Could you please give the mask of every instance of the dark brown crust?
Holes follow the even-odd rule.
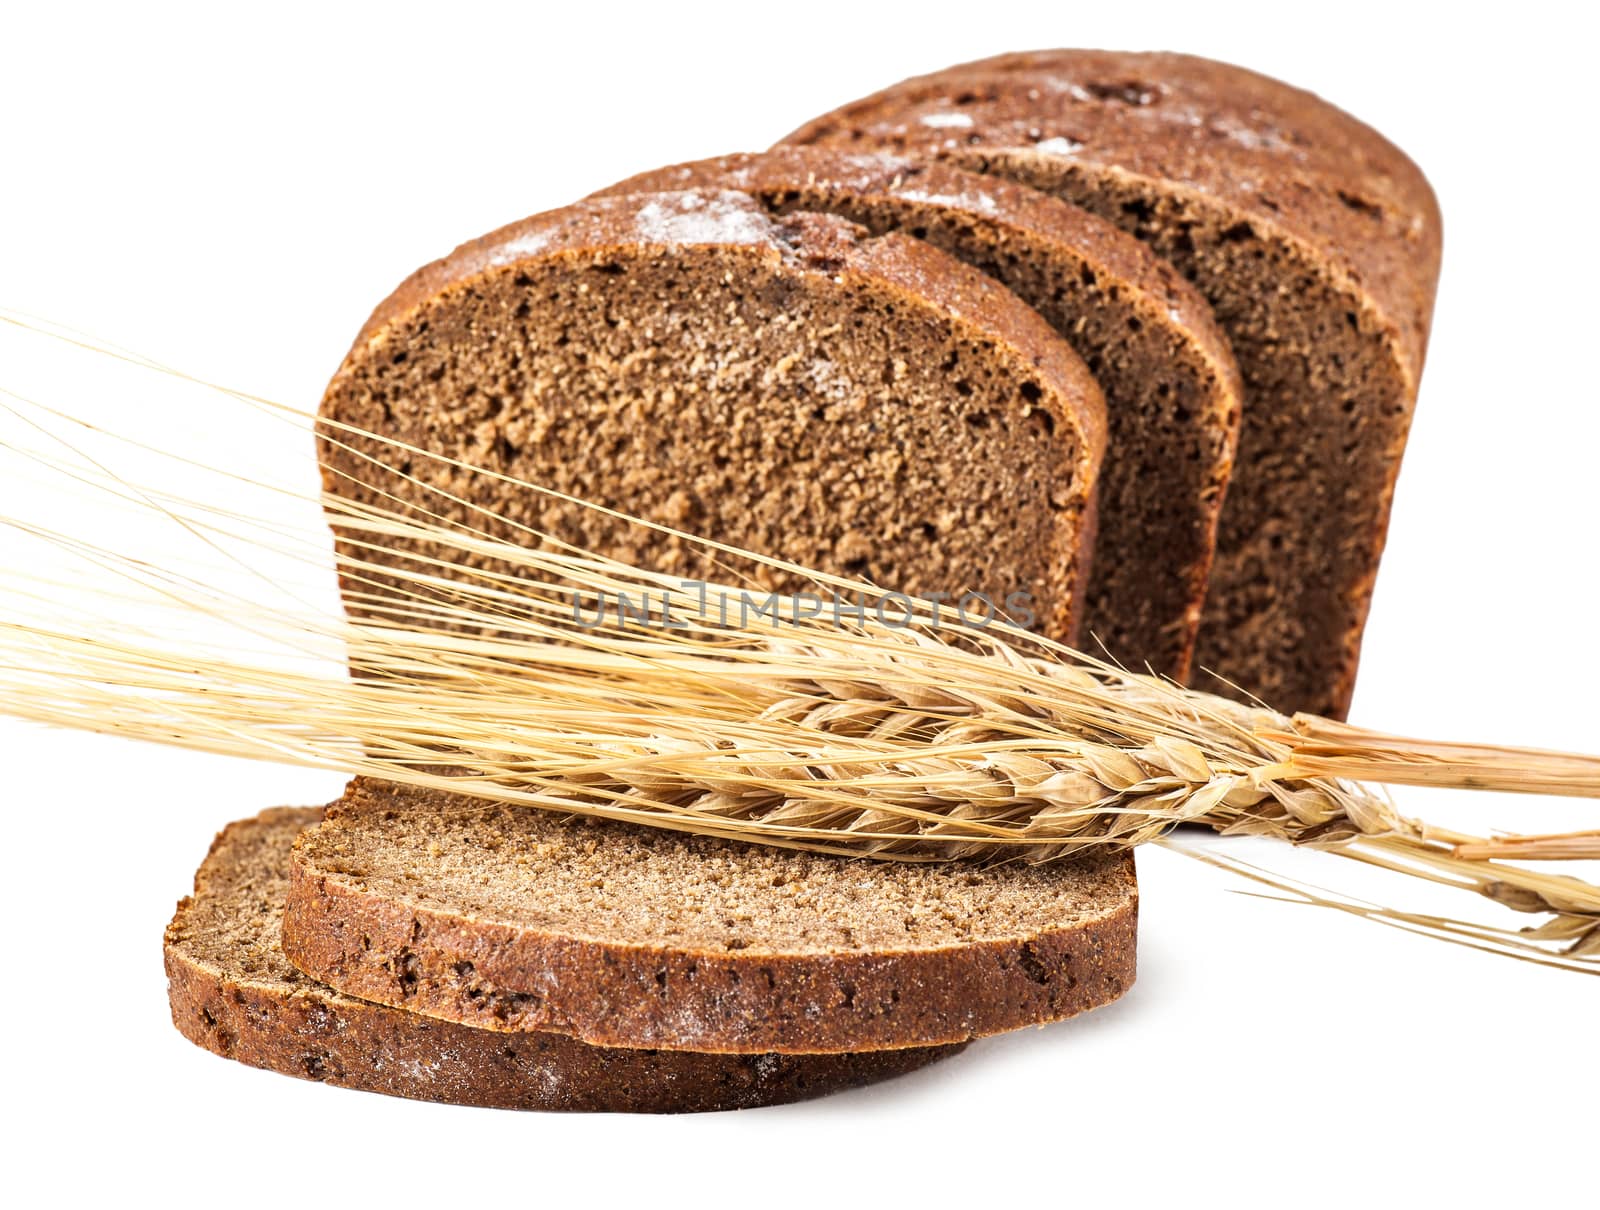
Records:
[[[283,934],[284,951],[296,968],[352,996],[498,1032],[551,1030],[594,1044],[719,1053],[832,1053],[950,1044],[1069,1017],[1118,999],[1134,981],[1138,891],[1131,852],[1114,866],[1106,892],[1117,904],[1100,917],[1027,937],[918,950],[837,953],[747,954],[613,943],[471,918],[371,891],[361,881],[315,867],[297,843]]]
[[[194,898],[183,899],[167,932],[164,952],[173,1022],[185,1037],[206,1050],[262,1069],[354,1089],[453,1104],[531,1110],[661,1113],[716,1111],[787,1103],[891,1078],[955,1053],[960,1047],[900,1049],[870,1054],[810,1055],[720,1055],[594,1047],[559,1034],[536,1033],[515,1037],[368,1004],[310,982],[291,984],[220,970],[185,953],[179,940]],[[281,809],[230,825],[218,837],[196,877],[195,896],[205,895],[210,865],[242,829],[315,824],[319,810]]]
[[[721,240],[713,233],[664,241],[673,246],[715,247],[732,255],[775,258],[797,270],[897,296],[913,310],[931,310],[973,340],[1007,350],[1031,368],[1045,389],[1041,404],[1057,416],[1058,431],[1075,442],[1073,503],[1063,513],[1080,517],[1080,531],[1093,533],[1096,483],[1107,440],[1105,402],[1098,383],[1078,356],[1037,313],[987,276],[918,240],[894,234],[877,237],[831,216],[801,215],[797,224],[772,219],[755,199],[736,191],[691,190],[673,195],[697,194],[748,209],[752,221],[740,240]],[[363,357],[381,356],[404,319],[455,291],[468,291],[488,274],[512,271],[531,260],[557,257],[599,263],[650,244],[640,236],[637,218],[649,196],[590,198],[573,206],[524,219],[468,243],[411,275],[371,314],[325,394],[322,416],[337,419],[330,410],[345,376],[354,373]],[[1042,623],[1052,637],[1073,642],[1091,551],[1074,536],[1074,549],[1061,553],[1070,562],[1068,598],[1056,616]],[[324,487],[337,492],[340,482],[324,468]]]
[[[615,196],[697,188],[739,189],[761,198],[767,205],[826,209],[878,229],[869,217],[891,206],[901,215],[895,230],[911,229],[953,255],[964,255],[926,222],[929,211],[959,215],[960,225],[986,232],[982,245],[1031,262],[1056,266],[1073,282],[1086,271],[1113,293],[1118,320],[1129,311],[1150,330],[1162,332],[1210,375],[1210,389],[1197,410],[1220,435],[1194,507],[1199,519],[1183,537],[1195,544],[1181,551],[1162,549],[1165,565],[1150,572],[1181,580],[1183,615],[1175,632],[1160,638],[1143,636],[1136,652],[1113,647],[1116,657],[1184,682],[1187,678],[1209,576],[1217,521],[1237,445],[1242,382],[1230,348],[1205,300],[1171,265],[1114,225],[1039,191],[995,177],[983,177],[946,164],[883,153],[857,154],[810,147],[778,147],[766,153],[729,155],[640,173],[594,196]],[[1087,358],[1093,351],[1079,343],[1071,326],[1082,322],[1074,314],[1061,317],[1062,335]],[[1003,261],[986,269],[1030,303],[1042,303],[1007,278]],[[1101,630],[1119,625],[1123,619],[1101,617]]]
[[[1386,463],[1357,537],[1370,557],[1337,586],[1342,621],[1328,645],[1323,679],[1271,704],[1343,717],[1354,689],[1360,645],[1388,525],[1388,515],[1425,353],[1440,262],[1443,229],[1435,196],[1417,166],[1376,131],[1311,93],[1236,66],[1178,54],[1057,50],[1008,54],[907,80],[809,122],[782,142],[868,149],[881,146],[1028,179],[1062,173],[1101,183],[1108,197],[1140,188],[1177,200],[1191,216],[1208,215],[1300,250],[1301,263],[1347,299],[1351,325],[1376,334],[1395,385],[1383,419]],[[1232,626],[1224,599],[1208,606],[1196,658],[1245,682],[1249,673],[1227,665],[1221,634]],[[1230,557],[1225,542],[1217,566],[1222,571]]]

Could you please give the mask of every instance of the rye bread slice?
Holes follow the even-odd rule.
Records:
[[[1105,443],[1104,398],[1081,359],[1037,314],[997,283],[919,239],[871,233],[831,214],[770,215],[757,200],[737,191],[694,190],[652,196],[596,199],[508,226],[419,271],[376,310],[325,393],[323,416],[688,531],[902,591],[958,599],[973,591],[1013,615],[1059,638],[1072,638],[1088,563],[1097,473]],[[729,562],[694,544],[359,439],[356,454],[323,440],[328,489],[361,500],[387,503],[388,494],[525,543],[526,532],[416,487],[402,472],[560,539],[669,574],[728,582]],[[766,591],[805,591],[806,581],[735,565]],[[398,463],[395,474],[377,473],[360,452]]]
[[[282,946],[290,961],[313,978],[370,1001],[501,1032],[556,1031],[593,1044],[711,1052],[825,1053],[948,1044],[1071,1016],[1117,999],[1134,980],[1137,890],[1131,853],[1109,852],[1069,864],[914,864],[823,856],[628,825],[559,817],[547,812],[358,780],[296,844]]]
[[[1434,195],[1417,166],[1378,133],[1314,95],[1244,69],[1184,55],[1061,50],[1005,55],[902,82],[810,122],[783,142],[927,156],[1038,188],[1119,224],[1172,263],[1205,294],[1233,348],[1247,387],[1239,452],[1223,515],[1195,662],[1281,709],[1343,717],[1353,689],[1360,643],[1424,356],[1440,259],[1441,223]]]
[[[1081,354],[1105,392],[1110,436],[1099,491],[1097,547],[1106,554],[1093,562],[1085,600],[1084,641],[1127,666],[1186,680],[1206,591],[1219,513],[1236,446],[1242,388],[1234,358],[1202,296],[1169,265],[1131,235],[1077,207],[1025,187],[942,164],[883,153],[852,153],[794,146],[758,155],[726,156],[642,173],[604,191],[608,195],[689,188],[732,188],[751,194],[776,213],[800,210],[835,213],[876,233],[900,232],[916,236],[995,278],[1037,311]]]
[[[445,1103],[515,1109],[663,1113],[725,1110],[791,1102],[900,1075],[957,1051],[959,1047],[919,1048],[860,1055],[717,1055],[592,1047],[558,1034],[538,1033],[515,1038],[364,1002],[317,983],[287,964],[279,943],[291,844],[302,829],[321,821],[320,809],[279,808],[233,824],[219,834],[196,876],[194,894],[181,902],[165,936],[165,959],[174,1024],[189,1040],[207,1050],[256,1067],[344,1087]]]

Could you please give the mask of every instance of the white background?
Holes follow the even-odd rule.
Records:
[[[1600,507],[1595,370],[1594,67],[1584,32],[1557,7],[1523,3],[1481,22],[1463,5],[1446,22],[1399,4],[893,5],[809,3],[779,6],[567,5],[565,17],[459,4],[346,11],[333,6],[6,6],[0,19],[0,303],[64,321],[207,377],[310,407],[369,308],[412,268],[480,232],[660,163],[763,146],[816,113],[906,75],[1004,50],[1059,45],[1181,49],[1233,60],[1313,88],[1381,128],[1424,165],[1447,216],[1445,267],[1427,373],[1367,642],[1355,720],[1406,732],[1599,749],[1596,522]],[[159,934],[216,827],[268,804],[327,800],[340,779],[1,723],[6,1072],[10,1190],[165,1191],[173,1201],[526,1204],[612,1198],[642,1204],[826,1204],[875,1197],[1001,1203],[1026,1188],[1080,1204],[1399,1202],[1413,1196],[1486,1204],[1593,1196],[1596,982],[1422,941],[1335,914],[1238,896],[1231,878],[1163,851],[1142,853],[1141,979],[1124,1002],[1077,1022],[994,1040],[922,1075],[808,1106],[674,1120],[498,1114],[364,1096],[248,1070],[193,1049],[169,1026]],[[1594,827],[1595,806],[1399,792],[1403,809],[1478,828]],[[102,400],[68,399],[138,433],[159,433],[162,416]],[[1251,855],[1340,886],[1345,862],[1255,850]],[[220,460],[241,453],[221,421],[201,441]],[[0,478],[0,515],[21,507],[16,484]],[[30,370],[0,361],[0,386]],[[62,525],[114,526],[91,513]]]

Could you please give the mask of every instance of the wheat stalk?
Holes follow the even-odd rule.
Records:
[[[37,523],[9,523],[105,572],[97,613],[62,617],[58,581],[17,577],[0,623],[0,709],[16,716],[235,755],[295,762],[488,798],[748,840],[900,860],[1057,859],[1092,846],[1165,841],[1178,823],[1275,838],[1468,890],[1544,920],[1518,932],[1293,891],[1297,896],[1430,935],[1593,973],[1600,963],[1600,891],[1585,881],[1499,860],[1596,857],[1596,833],[1486,838],[1421,824],[1348,779],[1354,768],[1373,779],[1587,794],[1600,784],[1592,758],[1402,740],[1226,701],[1115,667],[1012,628],[955,626],[918,601],[905,627],[749,616],[731,625],[716,606],[742,590],[726,583],[702,597],[671,578],[568,547],[531,528],[497,538],[487,524],[505,520],[395,470],[389,459],[432,456],[354,429],[323,429],[323,437],[368,460],[374,469],[320,500],[341,540],[334,560],[355,616],[266,602]],[[264,552],[315,568],[328,563],[321,536],[265,526],[253,514],[127,482],[97,463],[31,454],[33,460],[132,506],[165,515],[209,547]],[[645,594],[649,619],[678,626],[575,623],[574,594]],[[807,574],[818,587],[876,597],[873,587],[710,543],[729,562]],[[120,620],[118,605],[134,598],[166,608],[151,627]],[[225,626],[228,636],[208,644],[181,623],[199,616]],[[264,414],[306,426],[308,416],[230,392]],[[254,661],[239,652],[238,631],[274,654]],[[380,481],[408,485],[408,502],[384,496]]]

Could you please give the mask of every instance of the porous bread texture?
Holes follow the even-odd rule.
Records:
[[[1242,389],[1236,365],[1204,299],[1172,267],[1114,225],[1034,190],[942,164],[883,153],[853,153],[795,146],[757,155],[724,156],[643,173],[604,190],[606,196],[688,188],[730,188],[749,193],[775,212],[818,211],[837,214],[876,233],[899,232],[920,238],[996,279],[1040,313],[1081,355],[1105,392],[1110,437],[1099,488],[1097,550],[1086,592],[1083,641],[1127,666],[1186,681],[1207,587],[1217,520],[1235,452]]]
[[[1134,980],[1137,892],[1131,853],[1113,852],[1044,865],[921,864],[827,856],[610,822],[560,818],[548,812],[357,780],[321,824],[297,841],[284,932],[284,952],[298,968],[353,996],[500,1031],[554,1030],[594,1044],[714,1052],[818,1053],[948,1044],[1071,1016],[1119,997]]]
[[[1442,226],[1433,193],[1415,165],[1376,132],[1316,96],[1241,68],[1183,55],[1066,50],[1005,55],[905,81],[810,122],[783,142],[931,157],[1040,189],[1121,225],[1177,267],[1206,296],[1232,346],[1245,381],[1244,429],[1220,529],[1195,662],[1224,679],[1211,687],[1257,695],[1279,709],[1344,717],[1353,689],[1363,631],[1422,365],[1439,265]]]
[[[556,1033],[507,1036],[360,1001],[312,981],[285,961],[280,943],[290,848],[299,831],[321,820],[320,809],[278,808],[230,825],[217,838],[196,876],[194,894],[181,902],[163,940],[173,1021],[186,1038],[214,1053],[272,1071],[356,1089],[453,1104],[532,1110],[665,1113],[721,1110],[787,1103],[896,1076],[956,1052],[960,1047],[909,1049],[862,1055],[715,1055],[592,1047]]]
[[[329,387],[321,411],[328,418],[691,532],[904,592],[959,598],[975,591],[1002,609],[1018,594],[1043,631],[1071,638],[1079,614],[1105,429],[1104,398],[1081,359],[1031,310],[992,280],[914,238],[874,235],[831,215],[773,215],[739,191],[694,190],[643,197],[597,199],[509,226],[420,271],[379,306]],[[330,491],[378,503],[386,492],[526,544],[528,528],[657,571],[722,582],[746,574],[763,591],[805,591],[810,584],[757,565],[740,566],[697,545],[357,437],[341,449],[325,426],[322,450]],[[495,513],[492,519],[372,467],[363,452]]]

